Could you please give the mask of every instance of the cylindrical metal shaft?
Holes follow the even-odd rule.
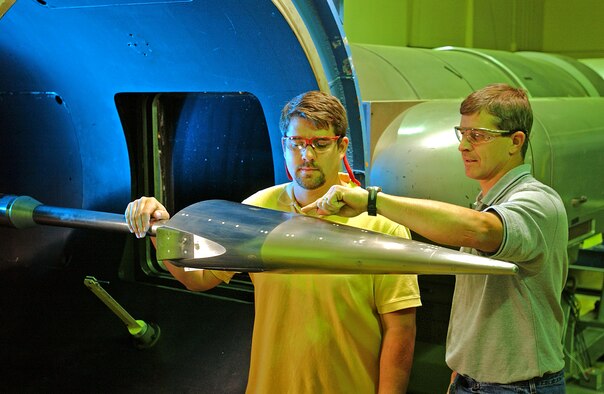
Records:
[[[64,227],[103,230],[122,232],[130,232],[123,214],[110,213],[72,208],[67,208],[43,205],[39,201],[27,196],[18,196],[4,194],[0,196],[0,225],[22,229],[35,226],[36,224]],[[156,226],[150,229],[149,234],[154,234]]]
[[[122,232],[129,232],[129,230],[123,214],[108,213],[78,209],[55,207],[42,205],[35,208],[33,215],[34,221],[38,224],[66,227],[95,229]]]
[[[152,347],[156,343],[160,335],[160,327],[153,323],[148,324],[142,320],[136,320],[112,297],[104,290],[96,279],[91,276],[87,276],[84,281],[84,284],[122,321],[126,326],[129,332],[136,341],[135,344],[140,349]]]
[[[88,276],[84,279],[84,283],[109,309],[126,325],[130,332],[139,332],[143,325],[133,318],[116,300],[105,291],[94,277]]]

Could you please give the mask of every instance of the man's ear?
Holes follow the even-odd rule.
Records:
[[[512,147],[510,153],[515,153],[519,151],[521,151],[522,147],[526,140],[526,136],[524,132],[520,131],[516,131],[511,137],[512,141]]]
[[[348,137],[345,136],[341,138],[338,145],[338,150],[341,157],[340,156],[341,160],[346,153],[349,142],[349,141]]]

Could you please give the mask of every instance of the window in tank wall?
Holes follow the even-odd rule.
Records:
[[[209,199],[221,199],[239,202],[255,192],[274,184],[274,172],[272,152],[265,117],[259,101],[253,94],[236,92],[220,93],[125,93],[116,95],[115,99],[124,129],[130,155],[133,199],[143,195],[155,195],[172,214],[194,203]],[[131,242],[135,244],[132,258],[140,262],[137,267],[122,267],[121,272],[136,279],[161,284],[168,282],[179,287],[160,263],[156,261],[153,247],[150,242]],[[250,297],[251,287],[247,273],[234,277],[233,286],[221,286],[211,291],[207,295],[218,294],[227,296],[241,286],[246,300]]]

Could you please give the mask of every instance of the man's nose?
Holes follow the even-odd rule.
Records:
[[[459,151],[467,151],[471,150],[472,146],[468,141],[466,137],[464,136],[459,143],[458,148]]]
[[[302,155],[305,157],[315,157],[315,153],[314,149],[311,144],[306,144],[302,149]]]

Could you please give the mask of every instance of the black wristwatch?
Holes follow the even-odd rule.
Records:
[[[370,186],[365,189],[368,191],[367,214],[371,216],[376,216],[377,214],[377,205],[376,207],[377,194],[382,191],[381,187],[375,186]]]

